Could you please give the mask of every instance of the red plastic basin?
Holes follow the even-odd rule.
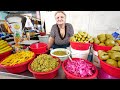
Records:
[[[13,73],[20,73],[26,71],[28,69],[28,65],[30,61],[32,61],[35,57],[35,53],[34,56],[29,60],[25,62],[18,64],[17,64],[13,66],[5,66],[0,64],[0,67],[6,69],[8,72]],[[0,61],[0,63],[4,60],[4,59]],[[17,59],[17,58],[16,57],[16,59]]]
[[[47,44],[46,43],[38,42],[40,43],[35,43],[30,45],[30,50],[34,52],[36,54],[41,54],[47,52]]]
[[[100,61],[101,68],[107,73],[111,75],[112,76],[117,77],[115,78],[120,78],[120,68],[115,67],[106,63],[105,61],[101,60],[100,59],[99,57],[98,57]]]
[[[46,32],[40,32],[41,37],[42,36],[45,36],[46,34]]]
[[[68,72],[65,68],[66,64],[69,59],[68,59],[64,61],[63,60],[62,67],[67,79],[96,79],[98,74],[98,71],[95,65],[94,65],[90,62],[87,60],[85,60],[85,61],[93,66],[94,66],[95,70],[95,72],[92,76],[88,77],[78,77]],[[72,60],[81,60],[81,58],[72,58]],[[82,60],[84,60],[83,58]]]
[[[118,78],[117,78],[113,76],[112,76],[107,73],[101,68],[100,68],[98,72],[98,74],[97,78],[100,79],[120,79]]]
[[[78,50],[88,50],[90,46],[90,43],[87,43],[75,42],[70,41],[70,44],[73,49]]]
[[[12,50],[5,52],[1,54],[0,55],[0,60],[4,59],[5,58],[10,55],[11,55],[12,51]]]
[[[28,69],[33,75],[36,79],[53,79],[58,73],[58,71],[61,65],[61,60],[59,58],[59,65],[54,69],[48,72],[37,72],[32,70],[30,64],[31,66],[31,64],[33,61],[30,62],[28,66]],[[58,57],[53,57],[56,58]]]
[[[93,48],[95,51],[102,50],[106,51],[111,50],[112,46],[102,46],[97,44],[93,44]]]

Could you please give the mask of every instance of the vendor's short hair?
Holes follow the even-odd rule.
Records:
[[[63,13],[66,17],[66,15],[64,11],[58,11],[55,13],[55,17],[57,13]]]

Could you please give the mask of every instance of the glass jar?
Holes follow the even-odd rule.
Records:
[[[20,42],[21,40],[21,38],[20,33],[17,31],[15,31],[14,36],[14,41],[17,46]]]

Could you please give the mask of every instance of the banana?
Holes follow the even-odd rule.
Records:
[[[7,48],[9,49],[6,49],[2,51],[0,51],[0,53],[2,53],[13,49],[11,48]]]
[[[4,40],[0,40],[0,45],[3,41],[4,43]]]
[[[8,46],[2,49],[0,49],[0,51],[4,51],[6,49],[10,48],[10,46]]]
[[[4,41],[0,43],[0,47],[1,46],[4,44],[8,44],[7,41]]]
[[[12,50],[12,48],[9,48],[5,50],[0,52],[0,54],[4,53],[8,51]]]
[[[0,46],[0,50],[5,47],[9,45],[7,44],[2,44],[4,45]]]
[[[7,46],[1,49],[0,50],[1,51],[2,51],[6,49],[10,48],[10,46]]]

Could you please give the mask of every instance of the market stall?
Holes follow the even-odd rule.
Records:
[[[84,31],[79,31],[73,35],[70,39],[70,46],[65,49],[64,48],[60,48],[56,49],[50,48],[51,49],[47,51],[49,34],[46,33],[46,30],[38,26],[37,28],[38,21],[34,20],[36,21],[33,23],[37,25],[29,25],[31,26],[30,28],[28,24],[22,23],[24,18],[24,16],[18,15],[8,15],[5,20],[0,21],[1,27],[0,26],[1,31],[0,36],[0,77],[4,79],[57,79],[119,79],[120,77],[119,73],[120,71],[120,61],[119,63],[120,57],[120,42],[119,37],[120,35],[117,33],[110,33],[112,34],[104,33],[99,34],[95,37],[91,36],[90,34]]]

